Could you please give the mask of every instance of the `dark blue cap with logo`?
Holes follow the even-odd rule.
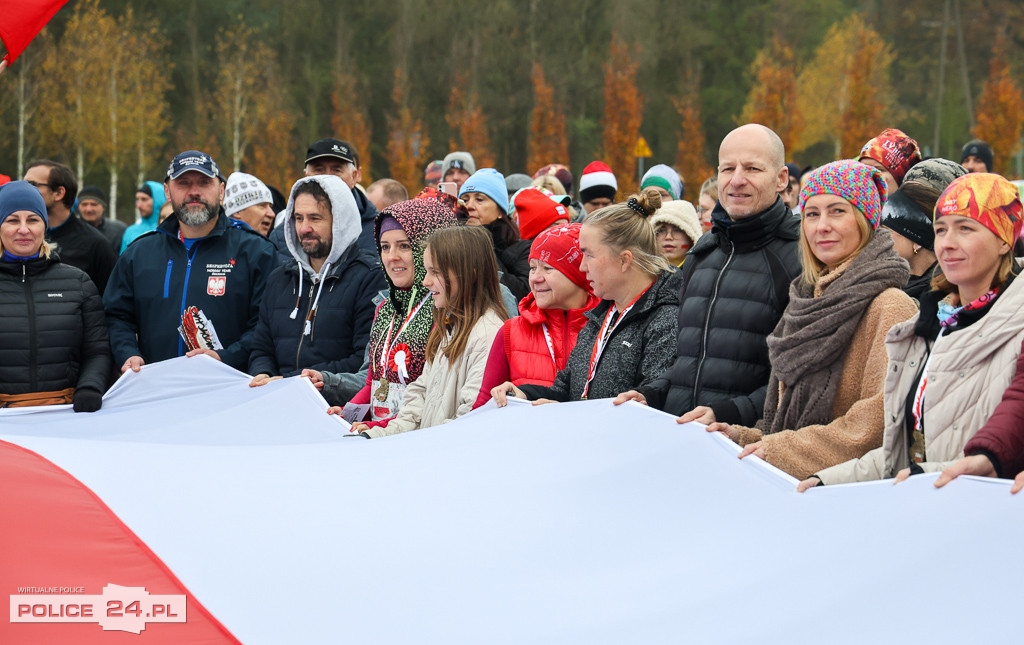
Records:
[[[167,172],[166,179],[171,180],[176,179],[184,173],[188,171],[197,171],[211,178],[217,178],[224,182],[224,178],[221,174],[217,165],[211,156],[199,151],[192,150],[179,153],[173,160],[170,165]]]

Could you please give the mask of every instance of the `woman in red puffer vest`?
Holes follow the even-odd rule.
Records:
[[[591,292],[589,282],[579,268],[581,256],[579,245],[580,224],[565,224],[544,231],[535,237],[529,256],[530,269],[529,282],[531,291],[519,304],[520,316],[507,320],[497,335],[490,351],[481,389],[474,407],[478,407],[490,400],[492,388],[502,383],[551,385],[558,371],[564,368],[580,331],[587,323],[586,313],[602,301]]]

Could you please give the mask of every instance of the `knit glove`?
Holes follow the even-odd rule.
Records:
[[[102,394],[97,390],[90,388],[80,388],[75,391],[73,399],[73,406],[74,412],[94,412],[100,409],[102,404]]]

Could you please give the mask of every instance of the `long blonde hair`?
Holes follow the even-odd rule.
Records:
[[[508,317],[501,297],[497,264],[490,235],[484,227],[456,226],[438,230],[431,234],[425,245],[430,252],[432,263],[439,272],[444,283],[447,300],[445,307],[434,307],[434,325],[428,337],[426,352],[426,361],[431,361],[440,349],[450,363],[455,362],[465,349],[470,334],[477,321],[491,309],[504,320]],[[442,347],[448,329],[452,330],[450,340]],[[456,284],[453,289],[452,276]]]
[[[801,221],[799,246],[803,280],[809,285],[815,285],[826,268],[825,264],[820,261],[814,254],[807,239]],[[854,257],[862,251],[873,239],[875,231],[861,210],[853,206],[861,237],[860,243],[854,252],[848,257]]]

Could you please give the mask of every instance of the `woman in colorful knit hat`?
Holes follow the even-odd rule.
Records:
[[[919,147],[916,141],[897,128],[888,128],[865,144],[862,149],[858,160],[863,163],[879,170],[886,182],[889,194],[893,194],[901,184],[908,170],[922,159]]]
[[[966,443],[991,417],[1014,376],[1024,337],[1024,283],[1015,277],[1017,268],[1012,255],[1013,245],[1021,233],[1023,206],[1014,186],[999,175],[974,172],[953,181],[939,199],[934,210],[935,249],[942,272],[932,280],[933,289],[922,298],[920,314],[892,328],[885,343],[889,358],[886,371],[884,440],[881,446],[860,457],[820,471],[800,484],[800,490],[816,485],[875,480],[896,476],[898,482],[911,474],[942,471],[962,455]]]
[[[913,316],[918,308],[902,290],[909,275],[908,265],[895,251],[889,231],[877,228],[887,188],[878,170],[852,160],[841,160],[815,169],[800,192],[801,223],[800,253],[803,272],[790,286],[790,301],[775,331],[766,339],[772,368],[762,419],[754,429],[713,422],[707,430],[723,432],[745,448],[739,457],[754,454],[801,480],[824,468],[861,456],[881,444],[884,424],[883,393],[886,365],[885,336],[892,326]]]
[[[531,293],[519,303],[520,315],[505,322],[492,345],[483,381],[475,408],[491,400],[491,390],[503,382],[511,382],[516,386],[529,383],[548,386],[553,383],[558,372],[565,367],[578,335],[587,322],[586,313],[602,302],[593,293],[585,275],[580,269],[582,254],[579,247],[580,224],[563,224],[543,231],[534,238],[530,255],[530,279]]]

